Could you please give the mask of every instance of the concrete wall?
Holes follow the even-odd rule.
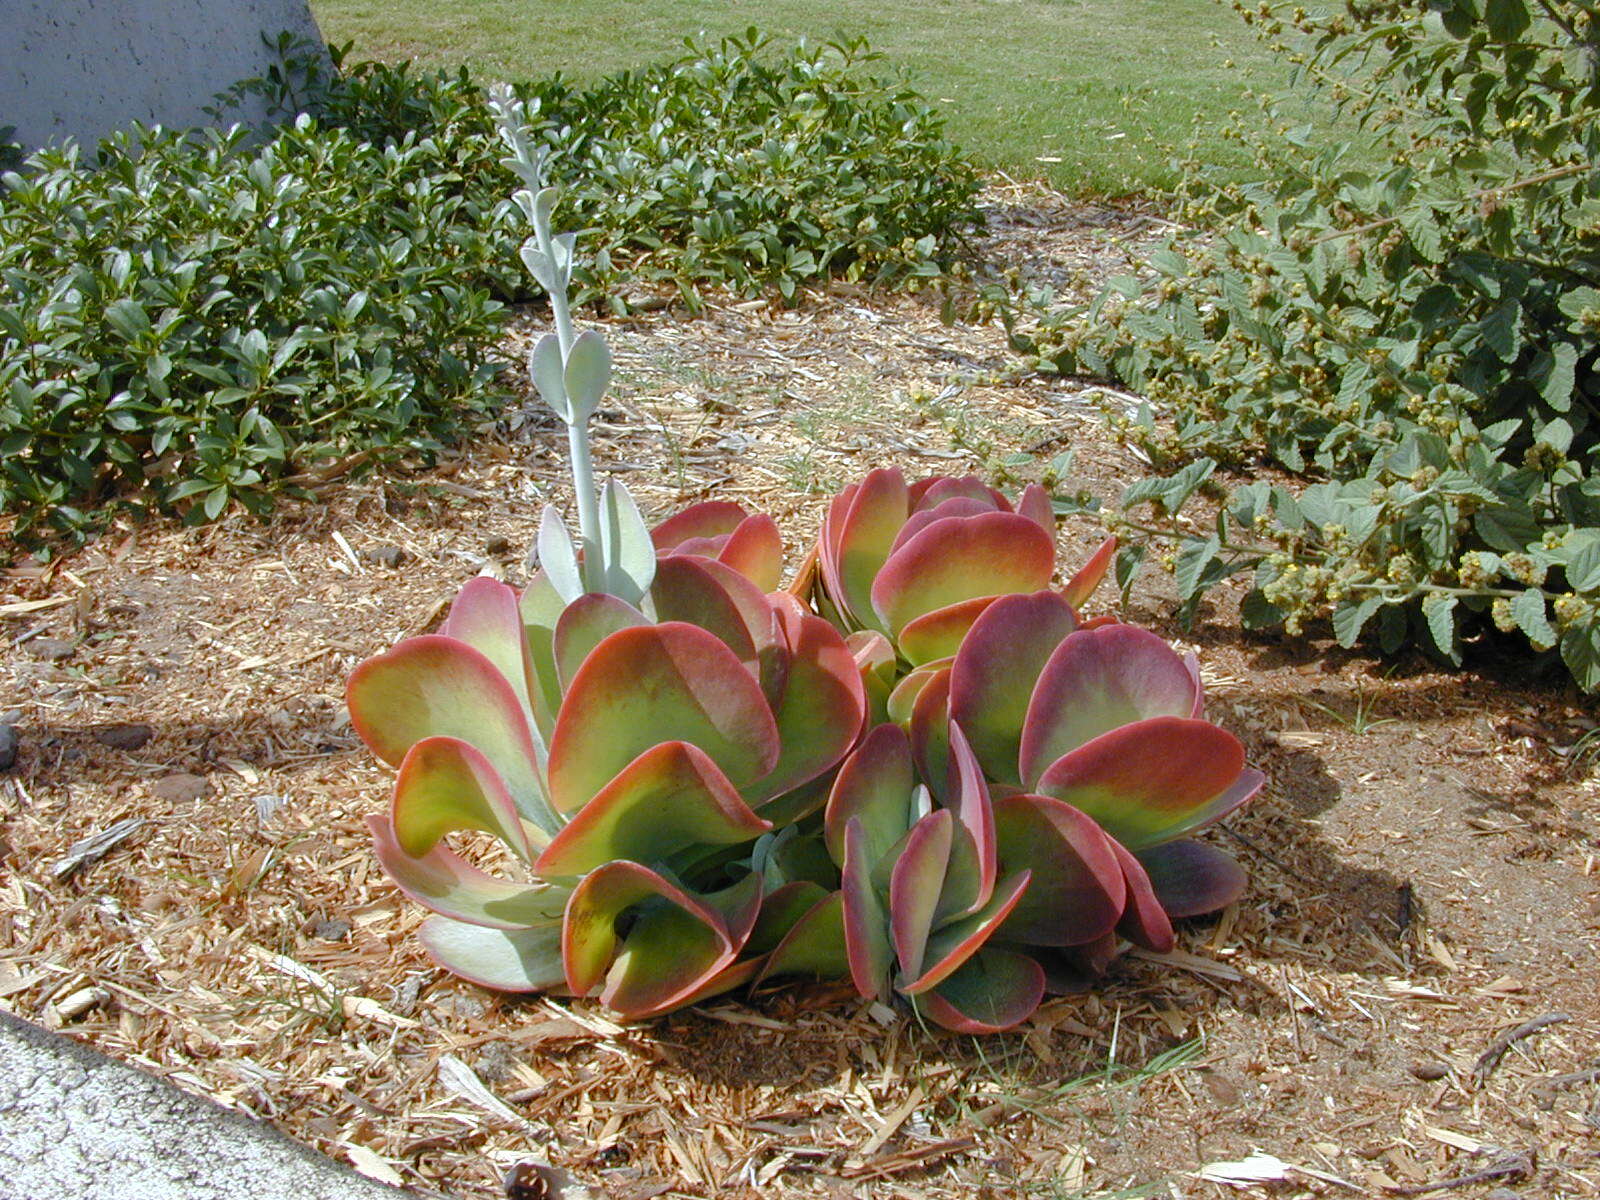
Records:
[[[179,128],[210,122],[203,110],[217,93],[240,79],[261,75],[275,60],[260,37],[289,29],[321,45],[321,36],[305,0],[0,0],[0,126],[13,125],[25,148],[73,137],[88,145],[134,120]],[[255,110],[239,110],[233,119],[260,123],[266,115],[258,104]]]

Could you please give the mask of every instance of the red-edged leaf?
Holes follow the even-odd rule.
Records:
[[[850,975],[858,993],[864,997],[887,998],[893,957],[888,928],[888,914],[871,878],[872,866],[867,860],[864,831],[858,819],[847,824],[841,886],[842,914],[847,959]]]
[[[714,538],[731,534],[746,517],[746,512],[739,504],[729,501],[707,501],[690,506],[655,527],[651,532],[652,542],[659,552],[671,553],[682,543],[690,539]]]
[[[850,820],[859,819],[864,837],[863,850],[872,868],[906,832],[912,823],[910,809],[915,782],[909,739],[900,727],[885,723],[872,729],[839,768],[829,795],[824,824],[827,848],[835,863],[843,864],[845,830]]]
[[[554,630],[566,606],[566,602],[542,570],[536,571],[519,597],[518,606],[529,656],[530,678],[530,697],[533,707],[535,728],[543,744],[547,745],[561,700],[561,683],[554,655]]]
[[[781,534],[774,520],[766,514],[756,514],[745,519],[730,535],[717,557],[719,561],[739,572],[764,592],[775,591],[780,586],[783,566],[783,544]]]
[[[1008,876],[997,884],[989,903],[976,913],[938,929],[928,938],[921,965],[921,975],[907,982],[910,972],[903,972],[896,986],[902,992],[911,996],[921,995],[947,979],[988,941],[1003,924],[1028,889],[1030,878],[1029,871],[1021,871]]]
[[[894,723],[909,727],[915,708],[916,702],[923,688],[951,665],[951,660],[936,660],[909,671],[894,687],[886,703],[887,718]]]
[[[888,720],[888,701],[895,684],[897,660],[894,648],[885,636],[874,631],[859,630],[847,635],[846,642],[863,680],[868,708],[867,725],[874,726]]]
[[[618,860],[591,871],[574,889],[566,909],[562,946],[567,986],[577,995],[587,995],[604,979],[601,1001],[625,1016],[640,1017],[672,1007],[694,992],[735,958],[738,947],[721,914],[703,898],[692,896],[642,864]],[[618,919],[633,910],[625,942],[617,934]]]
[[[961,724],[987,774],[996,781],[1019,784],[1018,755],[1033,689],[1055,649],[1077,628],[1076,613],[1056,592],[1044,591],[999,597],[974,622],[951,667],[950,716]]]
[[[947,519],[968,518],[997,510],[988,500],[979,501],[970,497],[959,496],[948,498],[930,507],[921,507],[912,512],[896,536],[890,548],[891,554],[912,537],[936,521]]]
[[[742,787],[769,773],[778,762],[778,729],[758,684],[724,643],[712,634],[689,624],[671,622],[614,632],[590,653],[567,691],[550,745],[549,776],[552,798],[559,811],[572,812],[584,805],[642,752],[665,741],[686,741],[706,752],[735,786]]]
[[[745,793],[756,805],[779,797],[811,781],[838,763],[856,742],[866,718],[866,692],[855,661],[839,632],[821,618],[806,614],[797,615],[784,606],[777,607],[788,652],[788,666],[782,691],[772,710],[780,740],[780,753],[770,772]]]
[[[587,657],[604,639],[619,630],[644,626],[650,623],[640,611],[620,598],[606,593],[588,593],[577,598],[565,607],[554,627],[551,648],[558,676],[563,686],[570,684]]]
[[[1052,539],[1030,520],[1012,513],[993,512],[961,520],[940,521],[932,524],[901,546],[880,569],[871,587],[871,604],[894,636],[912,620],[934,610],[980,597],[1038,590],[1047,584],[1053,569],[1054,547]]]
[[[1162,638],[1135,626],[1120,624],[1072,633],[1053,652],[1034,689],[1022,733],[1018,758],[1023,784],[1033,788],[1045,768],[1065,754],[1118,727],[1160,716],[1189,717],[1194,710],[1195,684],[1183,660]]]
[[[565,980],[561,951],[561,926],[560,919],[524,929],[504,930],[463,923],[439,915],[427,919],[419,930],[419,940],[430,956],[443,968],[482,986],[513,992],[534,992],[562,988]]]
[[[960,726],[952,720],[949,727],[951,784],[948,808],[954,814],[957,824],[936,923],[976,912],[989,902],[993,891],[997,868],[994,818],[990,795],[979,764]]]
[[[1063,596],[1075,609],[1080,608],[1101,583],[1113,564],[1118,546],[1116,537],[1108,537],[1097,548],[1088,560],[1069,581],[1062,591]]]
[[[1000,1032],[1018,1025],[1037,1009],[1045,988],[1045,973],[1034,959],[1014,951],[987,946],[980,949],[938,987],[917,997],[917,1003],[922,1012],[941,1027],[963,1034],[986,1034]]]
[[[668,555],[659,559],[650,592],[659,621],[686,622],[716,635],[754,675],[759,675],[760,666],[752,626],[735,598],[710,569],[714,566],[737,579],[753,593],[760,615],[753,614],[755,628],[763,630],[770,646],[772,638],[772,615],[764,597],[748,580],[710,560],[684,555]]]
[[[917,695],[909,723],[914,761],[923,780],[942,803],[949,796],[949,706],[950,668],[943,668],[933,675]]]
[[[973,624],[997,598],[986,596],[942,607],[911,620],[900,630],[897,640],[901,653],[913,666],[948,658],[955,655]]]
[[[954,822],[949,810],[940,809],[926,815],[912,827],[894,864],[891,876],[889,914],[895,952],[903,975],[914,979],[921,971],[924,953],[937,909],[949,859]]]
[[[1148,875],[1137,859],[1121,845],[1113,841],[1113,846],[1125,879],[1127,890],[1126,906],[1117,924],[1117,932],[1135,944],[1158,953],[1167,953],[1175,944],[1175,935],[1168,915],[1157,898]]]
[[[845,941],[842,893],[837,891],[825,895],[810,906],[772,951],[759,971],[758,981],[777,975],[800,974],[826,978],[838,978],[850,975],[850,963]]]
[[[417,742],[402,761],[390,806],[395,839],[406,854],[420,858],[449,833],[461,829],[479,830],[499,838],[522,862],[532,861],[533,848],[510,794],[486,757],[472,745],[457,738],[439,736]]]
[[[831,894],[825,887],[807,880],[795,880],[765,893],[756,924],[746,941],[744,953],[751,955],[764,955],[774,949],[803,917],[820,901]]]
[[[401,848],[388,817],[369,815],[368,824],[374,838],[376,856],[386,873],[406,895],[428,908],[454,920],[503,929],[515,929],[551,920],[559,921],[565,894],[545,885],[516,884],[490,876],[440,844],[421,855],[412,855]]]
[[[936,477],[912,486],[912,501],[914,509],[920,511],[933,507],[958,497],[972,499],[998,511],[1008,512],[1012,511],[1009,501],[996,489],[984,483],[974,474],[960,477]]]
[[[1023,490],[1016,504],[1016,512],[1032,520],[1054,539],[1056,532],[1056,521],[1051,499],[1047,491],[1038,483],[1031,483]]]
[[[1143,850],[1137,856],[1161,905],[1171,918],[1184,918],[1217,911],[1238,900],[1247,888],[1247,877],[1243,868],[1230,855],[1208,844],[1188,839],[1171,842]]]
[[[1261,773],[1243,768],[1244,750],[1235,737],[1216,726],[1187,718],[1161,717],[1114,729],[1057,760],[1040,777],[1038,792],[1063,800],[1093,817],[1111,836],[1134,852],[1178,838],[1206,826],[1241,805],[1261,787]]]
[[[773,827],[752,812],[715,763],[697,747],[679,740],[652,746],[621,771],[559,831],[537,860],[536,871],[544,877],[581,875],[611,860],[659,861],[690,845],[732,845],[751,840]]]
[[[896,468],[870,471],[854,489],[847,509],[831,531],[834,541],[827,549],[832,559],[838,590],[833,597],[857,624],[887,633],[872,605],[873,581],[887,560],[894,538],[908,516],[910,504],[903,476]]]
[[[996,800],[993,805],[998,859],[1003,871],[1031,870],[1033,883],[1013,912],[1004,933],[1005,941],[1034,946],[1066,946],[1088,942],[1111,931],[1126,904],[1126,885],[1114,843],[1089,817],[1061,801],[1035,795],[1015,795]]]
[[[447,736],[465,740],[482,752],[507,788],[520,814],[549,831],[561,824],[549,807],[537,766],[538,756],[523,706],[509,682],[486,656],[459,640],[438,634],[409,639],[358,666],[347,682],[347,702],[355,730],[380,759],[397,767],[414,744],[428,737]]]
[[[532,665],[516,592],[504,583],[485,576],[477,576],[467,582],[456,597],[440,632],[464,642],[483,653],[508,681],[529,715],[533,714],[533,701],[529,691]]]

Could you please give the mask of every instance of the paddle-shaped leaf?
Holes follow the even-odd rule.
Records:
[[[622,630],[607,637],[589,654],[567,691],[550,745],[549,777],[552,799],[559,812],[572,813],[592,798],[640,753],[664,741],[686,741],[706,752],[736,787],[742,787],[769,773],[779,760],[778,728],[756,681],[727,647],[713,635],[688,623],[671,622]]]
[[[521,929],[504,930],[456,921],[444,916],[433,916],[422,924],[418,936],[424,948],[441,967],[482,986],[513,992],[537,992],[561,987],[566,980],[561,951],[562,940],[560,919]]]
[[[556,621],[551,639],[551,651],[559,680],[564,687],[570,685],[590,653],[610,635],[623,629],[647,626],[650,622],[637,608],[616,596],[598,592],[585,593],[564,607]]]
[[[912,827],[895,862],[891,876],[889,912],[894,950],[902,972],[908,978],[915,978],[921,971],[924,953],[937,908],[949,859],[952,838],[953,818],[948,810],[940,809],[929,814]]]
[[[1080,608],[1098,586],[1113,565],[1118,545],[1116,537],[1109,537],[1102,542],[1091,556],[1062,590],[1062,596],[1075,609]]]
[[[604,590],[633,604],[638,603],[648,590],[655,571],[656,552],[633,498],[624,485],[612,479],[603,487],[600,500],[600,553],[604,568]]]
[[[1013,795],[993,802],[998,860],[1003,871],[1030,870],[1034,881],[1011,914],[1004,932],[1005,941],[1034,946],[1069,946],[1088,942],[1111,931],[1125,907],[1126,889],[1123,872],[1111,839],[1085,814],[1064,803],[1043,796]]]
[[[823,546],[824,569],[836,599],[856,625],[888,632],[872,604],[874,580],[887,559],[894,540],[909,513],[909,499],[904,479],[897,468],[870,471],[854,489],[837,523],[825,531],[829,539]]]
[[[994,512],[965,519],[935,522],[905,543],[879,570],[871,585],[871,604],[890,632],[896,635],[912,620],[937,609],[986,596],[1038,590],[1048,583],[1053,569],[1054,547],[1052,539],[1030,520],[1012,513]]]
[[[781,694],[773,707],[781,750],[770,772],[746,793],[757,806],[802,786],[838,763],[855,743],[866,718],[865,689],[851,653],[836,629],[818,617],[796,614],[779,605],[782,633],[789,650],[788,666]]]
[[[848,822],[845,828],[841,891],[845,942],[851,978],[860,996],[887,999],[894,954],[888,931],[888,914],[872,879],[873,864],[868,859],[865,833],[858,817]]]
[[[696,746],[673,740],[644,751],[574,815],[540,856],[535,867],[542,877],[581,875],[614,859],[661,861],[684,847],[732,845],[752,840],[773,827],[751,811],[714,762]]]
[[[1246,888],[1247,878],[1244,869],[1228,854],[1206,843],[1185,839],[1147,848],[1137,855],[1159,902],[1171,918],[1183,918],[1217,911],[1238,900]]]
[[[570,410],[563,416],[569,425],[577,425],[587,421],[599,404],[610,377],[612,357],[604,339],[597,331],[585,330],[576,336],[566,357],[564,368],[564,384]]]
[[[1166,953],[1174,947],[1175,937],[1169,916],[1159,902],[1144,868],[1128,850],[1113,841],[1112,845],[1124,875],[1127,892],[1126,905],[1117,925],[1117,932],[1135,944],[1158,953]]]
[[[439,632],[464,642],[483,653],[509,682],[530,716],[534,710],[530,692],[531,658],[515,591],[504,583],[485,576],[477,576],[467,582],[456,597]]]
[[[388,818],[378,815],[368,816],[377,858],[387,874],[404,893],[431,910],[458,921],[509,930],[519,929],[550,920],[559,920],[566,895],[545,885],[514,884],[489,875],[439,844],[418,856],[401,849]]]
[[[447,735],[425,738],[411,747],[401,764],[391,805],[394,836],[406,854],[421,857],[449,833],[463,828],[493,834],[524,862],[532,861],[533,848],[514,802],[488,759],[470,743]]]
[[[1139,851],[1195,831],[1227,814],[1250,798],[1264,781],[1259,772],[1243,768],[1244,750],[1236,738],[1215,725],[1187,718],[1160,717],[1113,729],[1057,760],[1041,775],[1037,791],[1069,803],[1095,819],[1110,835],[1130,850]]]
[[[915,783],[909,739],[901,727],[884,723],[872,729],[841,766],[829,795],[824,825],[827,847],[835,862],[843,864],[845,831],[849,822],[858,819],[862,827],[863,849],[870,865],[875,865],[912,825],[911,798]]]
[[[916,997],[917,1007],[940,1026],[963,1034],[984,1034],[1000,1032],[1018,1025],[1036,1010],[1045,990],[1045,973],[1033,958],[1012,950],[985,946],[975,953],[937,987]]]
[[[1072,607],[1054,591],[1044,590],[996,598],[974,622],[951,666],[950,718],[960,724],[990,779],[1019,785],[1018,757],[1031,697],[1041,672],[1058,646],[1076,630],[1078,622]]]
[[[1134,626],[1120,624],[1069,634],[1053,652],[1034,687],[1020,741],[1019,758],[1022,784],[1033,788],[1045,768],[1070,751],[1120,726],[1160,716],[1191,717],[1196,701],[1196,682],[1182,659],[1161,637]]]

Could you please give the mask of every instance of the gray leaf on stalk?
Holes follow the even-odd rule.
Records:
[[[520,255],[525,265],[534,278],[547,293],[565,292],[566,286],[559,270],[550,257],[538,248],[535,240],[530,238],[521,246]]]
[[[600,542],[605,571],[605,591],[636,605],[649,589],[656,568],[656,552],[648,530],[630,493],[621,482],[612,479],[602,489]]]
[[[575,549],[571,537],[561,516],[553,505],[547,505],[542,515],[537,541],[539,564],[552,585],[565,601],[569,603],[581,596],[586,590],[582,581]]]
[[[535,344],[529,355],[528,365],[530,378],[544,401],[557,415],[570,424],[572,420],[558,338],[555,334],[545,334]]]
[[[603,337],[594,331],[586,330],[576,337],[567,356],[564,375],[565,393],[570,414],[567,418],[569,425],[579,425],[586,421],[597,407],[608,383],[611,369],[611,355]]]
[[[559,199],[559,190],[553,187],[545,187],[539,191],[534,203],[534,207],[530,215],[537,236],[541,245],[551,243],[551,217],[555,206]]]

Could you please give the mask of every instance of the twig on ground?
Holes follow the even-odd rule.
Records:
[[[1401,1186],[1387,1189],[1395,1194],[1409,1196],[1462,1187],[1490,1180],[1514,1176],[1522,1177],[1533,1175],[1535,1163],[1529,1153],[1517,1152],[1501,1158],[1481,1170],[1469,1174],[1431,1183]]]
[[[1522,1023],[1498,1034],[1478,1059],[1474,1067],[1473,1076],[1479,1086],[1483,1085],[1512,1045],[1552,1025],[1571,1020],[1569,1014],[1557,1012],[1545,1014]]]

